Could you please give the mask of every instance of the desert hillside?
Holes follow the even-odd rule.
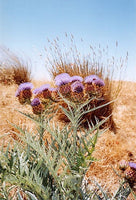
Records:
[[[116,174],[114,170],[119,171],[118,164],[121,159],[124,159],[128,161],[136,161],[136,82],[123,82],[121,91],[116,101],[113,114],[114,120],[117,126],[117,133],[115,134],[109,131],[105,132],[99,139],[97,143],[96,149],[94,153],[94,157],[95,157],[99,160],[93,163],[87,173],[88,180],[94,179],[99,182],[102,187],[107,191],[109,191],[113,193],[117,190],[119,182],[119,178]],[[32,112],[30,107],[20,105],[18,101],[15,96],[15,92],[18,86],[14,85],[8,86],[0,85],[1,89],[0,104],[0,136],[5,136],[0,139],[1,146],[4,138],[5,142],[4,144],[6,147],[7,143],[13,139],[11,138],[17,139],[14,134],[15,129],[9,124],[12,123],[19,125],[23,127],[28,127],[29,130],[33,131],[35,127],[34,128],[34,124],[16,111],[19,110],[25,112]],[[34,85],[36,87],[42,84],[39,82],[35,82]],[[131,196],[127,199],[134,199]],[[8,137],[3,135],[8,134]]]

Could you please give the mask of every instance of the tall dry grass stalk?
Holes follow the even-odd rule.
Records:
[[[49,68],[49,71],[53,79],[57,75],[61,73],[67,73],[71,76],[78,75],[83,77],[84,78],[89,75],[93,74],[97,75],[104,80],[105,84],[105,88],[103,92],[104,101],[100,101],[100,105],[107,103],[107,102],[115,100],[119,94],[119,93],[121,89],[121,83],[122,85],[121,77],[123,70],[127,67],[128,53],[124,59],[120,58],[117,58],[117,59],[113,56],[110,57],[108,52],[110,47],[102,48],[99,44],[98,48],[90,46],[89,44],[89,51],[88,55],[84,55],[79,51],[77,46],[73,35],[71,35],[65,34],[65,41],[69,41],[68,42],[67,44],[62,43],[58,37],[52,41],[51,42],[48,38],[49,48],[45,48],[45,50],[47,54],[47,61],[46,66],[50,67]],[[107,105],[106,107],[99,110],[91,115],[92,121],[95,121],[95,116],[97,116],[99,120],[112,114],[114,103]],[[111,116],[109,123],[112,130],[113,128],[114,130],[115,125]],[[115,88],[115,80],[118,79],[118,83]],[[116,42],[116,46],[115,44],[116,50],[118,47],[118,42]],[[64,115],[62,113],[61,119],[64,119]],[[98,101],[96,106],[100,106]],[[90,116],[86,116],[87,120]],[[83,42],[82,38],[80,42]],[[67,121],[66,118],[65,121]]]
[[[0,83],[8,84],[9,85],[13,83],[18,84],[25,82],[30,82],[31,80],[31,70],[30,63],[24,61],[8,49],[4,47],[1,47],[0,50],[2,56],[2,60],[0,62]]]

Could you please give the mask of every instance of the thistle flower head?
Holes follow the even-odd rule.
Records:
[[[136,163],[134,162],[129,162],[130,169],[131,168],[133,169],[136,170]]]
[[[67,73],[62,73],[58,75],[55,77],[55,84],[58,86],[64,85],[70,82],[71,82],[71,78],[69,74]]]
[[[84,82],[85,83],[96,84],[94,85],[100,86],[100,87],[105,85],[103,80],[101,79],[96,75],[92,75],[85,77]]]
[[[84,79],[80,76],[73,76],[69,79],[71,79],[71,82],[79,81],[82,82],[83,80]]]
[[[31,104],[32,108],[33,106],[37,106],[40,105],[40,101],[39,98],[36,98],[32,100]]]
[[[84,87],[82,83],[79,81],[77,81],[71,84],[71,88],[72,92],[77,92],[78,93],[83,92]]]
[[[25,82],[27,83],[23,83],[19,85],[18,89],[15,94],[16,97],[18,97],[21,91],[26,90],[31,90],[33,88],[33,84],[29,82]]]
[[[35,89],[33,92],[35,94],[39,94],[46,90],[47,90],[51,87],[50,86],[49,84],[45,84],[41,86],[40,87]]]

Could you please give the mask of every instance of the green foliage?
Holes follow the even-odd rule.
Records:
[[[31,116],[28,114],[22,114],[32,120],[38,125],[37,134],[31,132],[30,134],[25,128],[25,130],[18,126],[12,125],[21,133],[15,133],[21,140],[14,142],[14,145],[9,144],[7,148],[2,147],[0,153],[0,182],[1,180],[0,198],[4,200],[13,199],[21,200],[25,198],[29,200],[80,200],[101,199],[98,194],[91,191],[87,192],[85,188],[82,187],[82,182],[86,171],[92,162],[96,160],[92,154],[95,149],[98,137],[103,133],[99,130],[99,126],[106,121],[105,120],[98,122],[87,130],[80,129],[80,120],[82,116],[87,110],[83,111],[84,105],[82,104],[75,104],[65,100],[69,107],[69,111],[62,108],[64,112],[70,120],[69,124],[63,127],[60,127],[54,123],[52,117],[47,118],[47,112],[39,117]],[[106,193],[102,192],[104,199],[109,199]],[[47,134],[51,136],[49,140],[46,136],[46,141],[43,137]]]

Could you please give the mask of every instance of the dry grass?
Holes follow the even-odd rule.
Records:
[[[0,83],[6,84],[9,85],[14,83],[19,85],[20,84],[24,82],[30,82],[31,80],[31,68],[29,66],[28,62],[24,62],[22,59],[17,56],[12,52],[5,48],[3,48],[1,47],[0,51],[3,56],[3,58],[0,65]]]
[[[97,181],[108,191],[113,193],[118,188],[119,182],[119,177],[117,176],[112,168],[113,168],[119,172],[118,163],[121,159],[125,159],[129,161],[131,160],[136,161],[136,151],[135,153],[136,145],[136,112],[136,83],[130,82],[123,82],[122,86],[122,90],[114,106],[113,113],[113,118],[117,126],[117,133],[116,135],[109,131],[106,132],[99,138],[94,155],[99,161],[92,164],[86,175],[92,180],[93,178]],[[7,145],[9,141],[14,136],[13,131],[17,131],[7,122],[9,121],[21,126],[26,127],[31,131],[35,131],[35,125],[29,120],[25,118],[14,109],[20,110],[24,112],[32,112],[30,107],[23,106],[19,104],[18,100],[14,96],[17,86],[13,85],[9,86],[1,85],[0,108],[1,106],[0,119],[0,137],[6,133],[10,133],[10,138],[9,136],[6,138],[5,145]],[[41,85],[41,83],[35,82],[34,85],[36,87]],[[133,200],[133,197],[129,196],[128,199]],[[118,84],[118,82],[114,82],[114,84]],[[2,145],[2,138],[0,142]]]
[[[136,146],[136,125],[135,127],[136,121],[136,108],[135,104],[136,92],[135,87],[136,89],[136,83],[130,82],[123,82],[122,87],[122,91],[119,98],[118,98],[115,106],[113,112],[114,119],[117,126],[118,127],[116,136],[112,134],[109,132],[105,132],[99,140],[96,147],[96,151],[94,152],[94,156],[98,158],[100,162],[93,163],[93,164],[88,171],[87,176],[91,177],[95,177],[96,180],[101,183],[101,184],[107,191],[114,192],[117,190],[118,186],[119,177],[114,172],[113,168],[119,172],[118,162],[123,159],[125,160],[132,161],[136,161],[136,150],[135,152]],[[133,200],[133,197],[128,197],[129,200]]]

